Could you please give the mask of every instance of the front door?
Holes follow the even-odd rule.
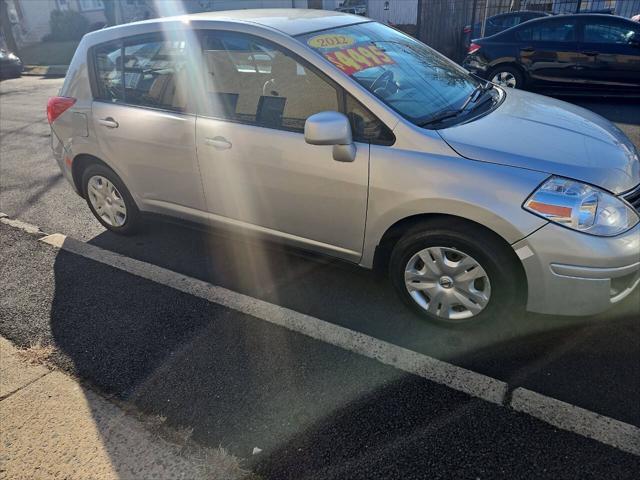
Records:
[[[94,54],[97,92],[92,107],[92,122],[101,154],[122,176],[129,189],[141,203],[142,209],[191,217],[205,216],[205,207],[195,147],[195,114],[190,113],[184,79],[189,76],[185,40],[173,34],[166,33],[162,35],[150,35],[130,38],[96,47]]]
[[[331,146],[313,146],[305,142],[303,133],[305,118],[321,111],[341,111],[339,90],[308,65],[303,65],[283,49],[259,38],[233,32],[208,31],[202,37],[206,90],[202,103],[204,110],[196,121],[196,141],[207,206],[215,222],[257,232],[280,240],[357,262],[361,255],[365,225],[368,183],[369,145],[358,142],[356,159],[348,164],[333,160]]]
[[[583,31],[581,47],[582,56],[579,71],[580,78],[593,87],[605,89],[624,87],[640,89],[640,47],[631,43],[631,38],[640,38],[640,25],[636,26],[633,22],[611,18],[604,18],[600,17],[592,18],[584,17],[583,22]]]

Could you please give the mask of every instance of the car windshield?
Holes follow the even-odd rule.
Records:
[[[432,49],[401,32],[376,22],[369,22],[299,36],[298,38],[373,93],[385,103],[415,124],[422,125],[446,112],[459,110],[480,83],[465,70]]]

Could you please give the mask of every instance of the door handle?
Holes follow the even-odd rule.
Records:
[[[119,124],[117,121],[116,121],[111,117],[105,117],[107,118],[100,119],[98,120],[99,124],[108,128],[118,128]]]
[[[596,51],[586,51],[581,53],[585,54],[583,55],[592,56],[596,56],[600,53]]]
[[[536,50],[531,46],[525,46],[527,47],[522,47],[521,46],[520,51],[527,52],[532,52]]]
[[[232,143],[225,138],[221,136],[217,136],[209,139],[209,137],[205,138],[205,143],[208,145],[213,147],[218,150],[224,150],[232,148]]]

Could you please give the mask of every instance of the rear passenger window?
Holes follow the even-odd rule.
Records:
[[[124,81],[124,101],[129,104],[181,111],[185,111],[186,105],[187,60],[186,49],[186,41],[180,40],[164,39],[131,44],[125,44],[123,65]]]
[[[338,93],[336,89],[308,67],[301,64],[281,49],[261,39],[232,32],[205,32],[202,41],[206,80],[206,115],[264,127],[302,132],[306,120],[310,115],[327,110],[339,111]]]
[[[129,104],[178,111],[185,111],[187,106],[187,65],[186,42],[168,35],[164,37],[148,38],[139,41],[127,40],[123,43],[100,45],[94,51],[94,57],[97,92],[95,92],[97,99],[112,102],[123,102]]]

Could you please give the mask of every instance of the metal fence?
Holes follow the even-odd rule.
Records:
[[[629,18],[640,13],[640,0],[421,0],[419,3],[417,33],[419,39],[453,59],[459,60],[464,54],[465,27],[473,38],[482,37],[487,26],[487,21],[497,15],[510,12],[523,11],[546,12],[552,14],[596,12],[615,14]]]

